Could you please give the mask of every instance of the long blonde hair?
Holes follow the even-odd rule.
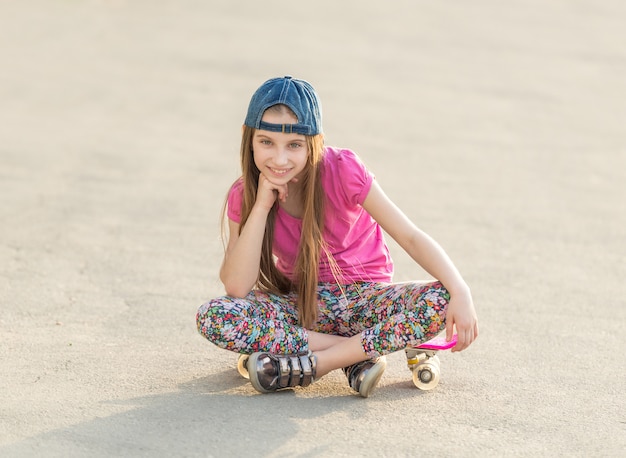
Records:
[[[292,291],[297,291],[299,319],[301,325],[309,329],[315,324],[318,316],[317,290],[320,256],[321,252],[326,252],[323,238],[324,218],[324,194],[321,183],[321,171],[324,146],[322,134],[311,136],[305,136],[308,155],[307,162],[300,182],[303,213],[302,218],[302,231],[294,273],[294,282],[286,277],[276,266],[273,254],[274,225],[278,204],[278,200],[268,215],[262,247],[259,275],[256,286],[261,290],[277,294],[286,294]],[[255,203],[260,172],[254,163],[252,144],[255,129],[244,125],[241,147],[241,163],[243,186],[243,198],[241,211],[240,234]],[[286,105],[274,105],[270,110],[290,110]]]

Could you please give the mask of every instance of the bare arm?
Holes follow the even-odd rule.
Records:
[[[478,335],[478,328],[477,319],[469,287],[447,254],[439,244],[424,232],[414,225],[406,216],[386,195],[375,180],[363,206],[380,225],[411,257],[417,263],[432,276],[442,282],[451,295],[451,299],[447,312],[447,337],[451,338],[455,326],[458,334],[458,343],[452,351],[459,351],[464,349],[472,343]]]
[[[229,219],[229,240],[223,262],[220,271],[220,278],[228,295],[236,297],[244,297],[250,292],[258,280],[263,239],[268,215],[276,199],[285,200],[288,189],[286,185],[275,185],[260,174],[257,199],[240,234],[239,233],[239,224]]]
[[[240,235],[239,232],[239,224],[231,220],[228,221],[229,235],[228,245],[220,271],[220,278],[228,295],[236,297],[243,297],[249,293],[256,283],[259,273],[262,244],[268,212],[255,208],[251,213]]]

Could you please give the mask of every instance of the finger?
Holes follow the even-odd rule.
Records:
[[[450,338],[447,340],[450,341],[455,337],[454,334],[456,334],[456,342],[452,349],[453,352],[459,351],[459,348],[463,345],[462,341],[463,339],[462,332],[458,331],[460,330],[455,327],[457,326],[453,326],[451,329],[450,334]]]
[[[462,351],[464,347],[464,337],[463,333],[457,330],[457,342],[455,346],[450,351],[455,352]]]
[[[470,341],[470,337],[468,334],[467,330],[460,330],[462,331],[457,330],[457,344],[453,347],[452,351],[457,352],[463,351],[469,345]]]
[[[472,325],[466,332],[466,343],[465,348],[469,347],[474,341],[475,339],[475,327]]]
[[[448,319],[446,326],[446,341],[449,342],[452,340],[454,332],[454,327],[455,327],[453,318],[449,316]]]
[[[471,344],[473,340],[473,333],[472,329],[468,329],[465,334],[464,346],[463,349],[464,349],[468,348]]]
[[[462,351],[468,348],[476,339],[478,330],[476,324],[469,329],[459,334],[458,338],[459,344],[454,347],[453,351]]]

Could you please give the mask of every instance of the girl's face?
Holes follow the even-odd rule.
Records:
[[[261,173],[271,182],[278,184],[285,184],[290,182],[293,178],[298,177],[305,168],[307,163],[308,151],[305,135],[298,134],[256,130],[252,140],[254,162]],[[283,111],[279,112],[268,110],[263,114],[262,121],[275,124],[292,124],[298,121],[291,113]]]

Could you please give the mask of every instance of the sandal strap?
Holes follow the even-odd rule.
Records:
[[[309,385],[315,381],[316,358],[310,354],[291,354],[276,356],[279,362],[280,372],[279,388],[283,388],[300,386],[304,387]]]
[[[250,375],[250,380],[253,385],[258,391],[266,393],[286,388],[290,388],[298,386],[306,387],[315,381],[317,361],[315,356],[310,353],[288,354],[254,353],[248,358],[248,372]]]
[[[302,372],[302,377],[300,385],[304,387],[310,385],[315,381],[316,371],[316,365],[317,361],[316,357],[309,353],[309,354],[300,356],[300,360]]]
[[[288,357],[284,359],[286,360],[288,359],[291,369],[288,375],[287,373],[288,379],[288,384],[282,386],[287,386],[292,387],[299,386],[301,381],[301,372],[302,374],[301,366],[301,362],[298,355],[288,355]]]

